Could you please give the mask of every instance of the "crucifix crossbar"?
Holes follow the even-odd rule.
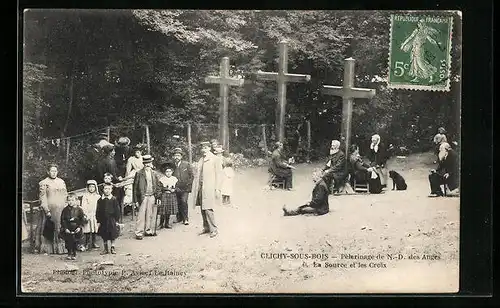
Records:
[[[276,136],[280,142],[284,142],[286,102],[286,84],[290,82],[303,83],[310,81],[311,77],[310,75],[296,74],[292,74],[288,73],[288,49],[287,44],[284,40],[279,43],[279,53],[278,72],[270,72],[258,71],[256,75],[257,79],[268,81],[276,81],[278,89],[278,105],[277,107],[278,111],[276,117]]]
[[[355,61],[352,57],[347,59],[345,59],[344,72],[343,86],[324,85],[323,88],[322,93],[326,95],[340,96],[343,100],[342,117],[342,125],[341,136],[345,141],[345,151],[346,157],[349,153],[349,149],[351,137],[351,127],[353,107],[353,102],[355,98],[364,98],[369,99],[376,95],[376,89],[358,88],[354,87],[354,65]],[[349,158],[346,161],[346,168],[348,168]]]
[[[229,57],[223,57],[220,64],[220,76],[209,76],[205,78],[205,83],[210,84],[220,84],[220,96],[219,119],[219,138],[225,150],[229,151],[229,138],[228,115],[228,96],[229,86],[237,86],[241,87],[244,83],[244,79],[231,77],[229,75]]]

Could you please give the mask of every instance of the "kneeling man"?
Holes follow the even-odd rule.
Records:
[[[284,216],[291,216],[303,214],[310,214],[323,215],[329,212],[329,208],[328,197],[330,192],[329,189],[333,179],[333,172],[324,172],[320,169],[316,169],[313,173],[313,181],[316,183],[313,190],[312,195],[312,200],[309,202],[293,210],[288,210],[285,205],[283,208]]]

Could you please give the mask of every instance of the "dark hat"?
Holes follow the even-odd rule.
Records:
[[[149,155],[144,155],[142,156],[143,160],[143,163],[151,163],[154,159],[151,155],[147,154]]]
[[[206,146],[210,147],[211,146],[210,142],[204,141],[202,142],[200,142],[200,147]]]
[[[143,145],[141,144],[136,144],[133,148],[134,151],[141,150],[139,151],[143,151]]]
[[[103,149],[103,152],[108,154],[111,153],[114,148],[115,147],[111,144],[110,144],[103,146],[102,151]]]
[[[171,162],[166,162],[162,164],[161,163],[160,169],[161,171],[165,171],[168,168],[173,170],[175,167],[175,165]]]
[[[181,154],[182,156],[183,152],[181,148],[175,148],[174,147],[173,154]]]
[[[130,145],[131,141],[128,137],[120,137],[117,142],[119,145],[123,145],[127,146]]]

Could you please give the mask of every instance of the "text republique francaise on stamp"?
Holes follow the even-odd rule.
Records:
[[[453,16],[431,16],[415,13],[409,14],[391,14],[388,88],[435,91],[450,91],[450,84],[451,45]]]

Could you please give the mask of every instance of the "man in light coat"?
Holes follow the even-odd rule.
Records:
[[[200,206],[203,220],[203,230],[199,235],[209,233],[212,238],[217,236],[218,232],[214,217],[214,209],[222,204],[222,193],[221,193],[223,177],[222,161],[211,152],[211,147],[209,142],[202,142],[200,145],[203,156],[200,159],[197,164],[197,171],[194,178],[192,191],[193,193],[193,207]]]

